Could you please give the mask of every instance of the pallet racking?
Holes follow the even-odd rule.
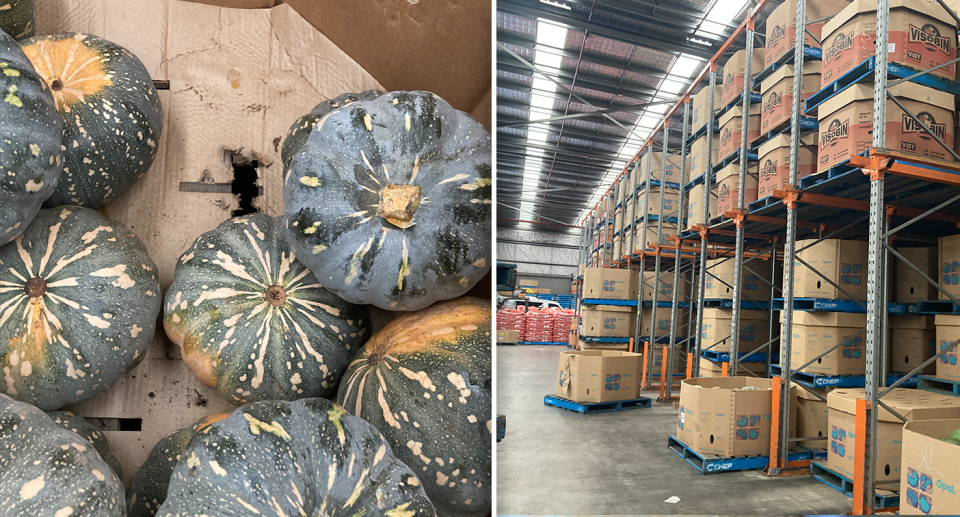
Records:
[[[938,68],[960,62],[957,58],[930,69],[914,70],[888,62],[890,0],[877,1],[876,53],[804,102],[800,95],[804,60],[821,58],[819,49],[805,46],[806,1],[797,0],[794,51],[760,72],[756,82],[785,64],[794,64],[793,103],[789,126],[760,136],[758,142],[784,132],[790,133],[790,162],[788,186],[769,197],[746,205],[744,188],[740,188],[735,210],[709,218],[710,188],[716,173],[710,148],[716,125],[710,116],[703,128],[695,128],[692,138],[707,137],[706,173],[680,186],[681,206],[688,189],[702,182],[704,189],[702,224],[690,232],[677,231],[673,246],[659,246],[648,252],[644,232],[639,250],[616,261],[605,248],[602,261],[587,261],[594,232],[602,230],[592,214],[584,228],[583,264],[646,269],[646,258],[653,255],[657,272],[666,249],[674,252],[670,266],[678,279],[685,263],[697,271],[696,332],[685,332],[692,337],[676,343],[674,339],[678,308],[675,289],[669,356],[682,344],[687,345],[687,376],[696,376],[702,349],[709,348],[697,338],[702,324],[707,258],[734,249],[734,273],[731,328],[740,329],[744,297],[740,280],[748,261],[761,258],[784,263],[779,297],[773,295],[778,289],[775,273],[771,275],[771,303],[768,310],[782,313],[781,333],[774,338],[772,316],[769,320],[771,339],[752,354],[768,348],[767,358],[773,356],[773,346],[779,341],[779,362],[771,368],[774,378],[774,433],[766,474],[772,476],[795,475],[799,469],[828,481],[853,498],[853,513],[868,513],[897,504],[898,499],[876,484],[874,457],[878,416],[881,407],[897,415],[881,399],[894,388],[916,383],[919,371],[959,345],[960,340],[939,348],[938,353],[905,375],[886,375],[887,314],[926,314],[957,313],[960,301],[895,250],[891,241],[930,244],[938,236],[960,233],[960,156],[889,91],[896,83],[911,82],[960,96],[960,84],[927,75]],[[846,480],[820,465],[794,461],[790,446],[800,438],[789,438],[789,384],[794,381],[811,385],[863,385],[866,397],[858,402],[854,479]],[[801,133],[817,129],[816,120],[809,117],[823,101],[851,86],[873,81],[873,147],[826,171],[798,178],[798,157],[803,147]],[[866,375],[841,378],[805,375],[791,361],[793,312],[799,310],[824,310],[866,313],[865,339]],[[817,242],[833,237],[861,236],[866,229],[868,248],[866,301],[795,299],[792,288],[796,266],[809,267],[799,256],[798,237],[812,238]],[[768,0],[759,0],[739,27],[715,55],[678,104],[672,108],[616,182],[616,187],[637,170],[641,152],[649,159],[657,133],[663,133],[661,152],[669,152],[669,119],[675,112],[683,114],[682,166],[687,170],[688,116],[692,89],[706,79],[709,89],[707,114],[714,113],[717,63],[743,34],[748,56],[753,49],[755,23]],[[958,162],[921,157],[888,149],[885,124],[888,99]],[[892,258],[922,275],[945,299],[909,305],[888,303],[890,290],[888,276]],[[755,142],[750,142],[744,129],[740,148],[733,159],[748,158],[740,161],[739,185],[745,185],[747,162],[754,157]],[[747,128],[751,106],[750,60],[746,59],[745,90],[737,102],[742,105],[742,122]],[[730,335],[729,371],[737,372],[742,355],[738,330]],[[960,17],[941,0],[936,1],[960,26]],[[670,382],[661,388],[661,399],[670,396]],[[731,157],[721,157],[720,167],[732,162]],[[657,240],[662,238],[662,222],[658,224]]]

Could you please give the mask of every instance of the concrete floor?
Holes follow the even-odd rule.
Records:
[[[669,404],[640,409],[585,416],[543,404],[543,395],[555,393],[559,353],[563,346],[497,346],[497,412],[507,416],[506,438],[496,446],[497,514],[551,514],[843,514],[851,511],[851,499],[808,476],[785,478],[765,478],[759,470],[703,475],[667,448],[667,436],[676,432],[676,410]],[[671,495],[681,498],[678,504],[663,503]]]

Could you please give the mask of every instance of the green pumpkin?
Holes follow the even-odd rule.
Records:
[[[0,32],[5,32],[15,39],[19,40],[33,36],[35,31],[34,6],[34,0],[5,0],[0,7]]]
[[[319,516],[324,515],[410,517],[435,515],[435,511],[415,474],[395,456],[381,434],[367,422],[349,415],[329,400],[314,397],[293,402],[275,401],[252,403],[237,409],[227,419],[213,424],[195,435],[183,453],[170,481],[167,497],[157,514],[162,517],[207,515],[214,516]]]
[[[386,310],[407,311],[420,310],[437,301],[462,296],[490,270],[492,199],[490,134],[476,121],[429,92],[392,92],[370,101],[357,101],[327,115],[318,123],[288,169],[284,190],[285,211],[284,220],[289,242],[302,262],[311,269],[325,287],[351,303],[373,304]]]
[[[113,454],[108,440],[101,432],[83,418],[66,411],[53,411],[46,414],[60,427],[75,433],[86,440],[91,443],[101,458],[109,465],[111,469],[116,475],[118,479],[122,479],[122,468],[118,460]]]
[[[174,281],[166,293],[164,326],[169,338],[181,347],[183,359],[201,383],[216,388],[230,403],[239,404],[263,400],[292,400],[317,396],[332,397],[347,365],[365,341],[368,331],[366,309],[346,302],[324,289],[310,271],[301,263],[285,241],[279,219],[261,213],[227,220],[216,229],[200,236],[178,261]]]
[[[124,515],[124,493],[122,483],[89,442],[76,434],[59,426],[48,416],[34,406],[0,395],[0,471],[2,475],[0,486],[0,502],[3,516],[58,517],[119,517]]]
[[[189,427],[181,429],[162,439],[154,446],[145,462],[136,473],[127,496],[127,517],[151,517],[156,514],[166,497],[171,477],[178,462],[192,437],[198,432],[212,424],[228,417],[229,413],[206,416]]]
[[[61,146],[63,122],[56,110],[52,94],[16,42],[4,32],[0,31],[0,136],[0,236],[0,245],[10,242],[24,230],[40,209],[41,205],[52,193],[57,184],[61,168]],[[0,13],[0,22],[6,19]]]
[[[310,113],[301,117],[292,124],[284,140],[281,150],[281,156],[284,169],[288,167],[293,158],[300,150],[306,142],[312,130],[325,115],[358,100],[371,100],[384,94],[381,90],[369,90],[359,94],[349,93],[341,95],[333,99],[317,104]]]
[[[152,339],[161,306],[158,273],[142,242],[122,225],[92,210],[77,206],[43,210],[15,241],[0,248],[0,353],[0,391],[48,411],[89,399],[108,388],[142,360]]]
[[[351,364],[340,387],[338,403],[353,414],[370,422],[383,433],[399,458],[417,472],[440,515],[488,515],[491,511],[491,451],[492,413],[491,322],[489,301],[466,298],[439,303],[422,311],[401,315],[375,334]]]
[[[53,92],[54,101],[64,120],[62,144],[63,154],[63,169],[56,190],[44,204],[45,208],[70,205],[98,208],[134,184],[151,166],[157,153],[162,130],[162,112],[159,97],[148,72],[139,59],[123,47],[92,35],[64,33],[52,36],[39,36],[22,42],[24,52]]]

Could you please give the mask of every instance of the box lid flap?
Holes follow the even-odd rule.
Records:
[[[927,419],[938,416],[955,417],[960,417],[960,398],[915,389],[897,388],[882,398],[884,403],[908,420],[915,419]],[[829,408],[856,415],[856,401],[865,397],[865,388],[845,388],[832,391],[827,396]],[[886,422],[899,422],[901,420],[885,409],[880,407],[879,419]]]
[[[768,154],[780,148],[789,148],[791,144],[791,135],[788,133],[775,136],[762,144],[759,148],[758,154],[761,159]],[[815,132],[801,136],[801,141],[809,145],[813,145],[816,144],[817,136]],[[804,152],[802,145],[799,151]]]
[[[788,81],[792,84],[794,73],[794,67],[791,65],[783,65],[766,78],[761,83],[761,93],[764,94],[782,81]],[[817,75],[821,75],[821,62],[818,60],[809,60],[804,62],[803,73],[804,76]]]

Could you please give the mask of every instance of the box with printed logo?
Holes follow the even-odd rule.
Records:
[[[735,100],[743,91],[745,82],[746,49],[734,53],[723,66],[723,80],[721,94],[721,102],[720,107],[725,107]],[[763,70],[764,66],[764,48],[754,48],[751,64],[751,78]]]
[[[811,266],[804,266],[800,261],[796,261],[793,288],[794,297],[801,298],[848,299],[859,300],[866,300],[867,295],[866,283],[867,243],[863,241],[829,239],[818,242],[814,240],[797,240],[797,249],[801,249],[797,256]],[[843,288],[842,291],[820,276],[821,275]],[[847,296],[843,291],[850,294],[852,298]]]
[[[703,349],[709,349],[718,352],[726,352],[730,350],[730,338],[732,334],[732,309],[722,308],[704,308],[700,335]],[[746,310],[740,310],[740,352],[748,352],[766,343],[769,338],[768,311]]]
[[[955,297],[960,296],[960,235],[951,235],[953,236],[941,237],[939,240],[938,252],[939,280],[940,287]],[[949,299],[946,295],[938,291],[940,300]]]
[[[915,303],[921,301],[937,299],[939,291],[914,269],[897,259],[893,262],[894,272],[894,302],[899,303]],[[921,270],[923,274],[933,279],[938,279],[938,246],[928,247],[897,247],[896,251],[908,259],[913,266]]]
[[[794,66],[790,65],[784,65],[762,81],[761,88],[762,101],[761,106],[761,120],[760,133],[767,133],[790,121],[792,116],[793,100]],[[820,61],[812,60],[804,62],[801,86],[801,97],[803,101],[820,90]]]
[[[758,199],[762,199],[772,195],[775,190],[783,190],[789,183],[790,156],[791,134],[781,134],[772,138],[759,147],[759,168]],[[817,135],[812,133],[801,137],[801,144],[798,149],[798,156],[797,179],[803,178],[815,172],[817,159],[816,141]]]
[[[735,162],[723,168],[717,175],[718,189],[718,213],[722,215],[737,208],[739,197],[740,162]],[[755,162],[747,165],[746,172],[746,187],[744,195],[744,203],[742,208],[746,209],[748,205],[758,199],[758,166]]]
[[[641,354],[620,351],[600,350],[576,350],[560,352],[557,396],[582,403],[594,403],[636,399],[638,395],[638,375]]]
[[[673,218],[679,205],[679,192],[671,188],[664,189],[663,187],[657,186],[639,191],[636,196],[636,212],[637,219],[646,215],[658,215],[660,212],[660,206],[663,205],[663,213],[665,217],[669,214],[674,213]]]
[[[791,363],[794,369],[816,359],[813,363],[802,369],[803,373],[826,375],[865,375],[866,360],[865,351],[865,335],[866,315],[854,313],[824,312],[808,312],[794,311],[793,316],[792,335],[793,341]],[[834,348],[839,343],[840,347]]]
[[[960,446],[943,440],[955,436],[960,427],[960,420],[956,419],[909,421],[903,427],[901,454],[900,495],[900,515],[960,515]]]
[[[766,33],[764,63],[767,68],[788,52],[793,53],[796,37],[796,0],[787,0],[771,12],[766,21]],[[821,46],[819,41],[826,18],[839,12],[850,4],[845,0],[812,0],[806,2],[805,15],[806,20],[805,29],[810,33],[805,35],[804,45],[817,48]]]
[[[705,281],[704,299],[733,299],[735,263],[731,250],[731,256],[723,258],[711,259],[707,261],[707,275]],[[741,277],[743,299],[755,301],[770,301],[770,279],[771,265],[770,261],[759,258],[744,261]]]
[[[889,336],[889,371],[895,373],[908,373],[936,354],[937,346],[935,320],[934,316],[897,316],[891,315],[888,320]],[[936,362],[924,368],[920,373],[929,374],[936,374]]]
[[[633,328],[635,328],[636,309],[631,307],[585,305],[582,309],[583,329],[583,335],[590,337],[633,337]]]
[[[689,154],[690,163],[689,168],[690,171],[689,178],[694,179],[704,174],[707,169],[706,140],[706,136],[702,136],[691,144]],[[719,161],[719,150],[720,138],[719,133],[715,132],[713,138],[711,162],[711,166],[716,165]]]
[[[720,128],[719,157],[724,159],[741,148],[742,140],[743,112],[742,106],[738,105],[721,115],[718,123]],[[756,103],[750,106],[747,141],[752,143],[760,134],[760,116],[761,108],[760,104]]]
[[[638,292],[639,273],[634,270],[630,270],[607,268],[586,268],[584,276],[584,298],[591,298],[625,300],[636,299]]]
[[[704,197],[705,185],[702,183],[691,189],[688,198],[686,224],[683,229],[689,229],[693,226],[703,224]],[[709,198],[708,217],[711,218],[718,216],[718,199],[717,195],[718,187],[716,183],[712,183]]]
[[[960,340],[960,316],[954,315],[936,315],[934,320],[936,331],[937,352],[947,348],[953,341]],[[955,347],[950,351],[941,356],[936,363],[936,377],[955,382],[960,382],[960,364],[958,364],[958,356],[960,356],[960,347]]]
[[[691,132],[694,133],[706,124],[709,99],[709,87],[704,87],[692,98],[692,113]],[[714,114],[720,111],[722,100],[722,84],[717,84],[714,90]]]
[[[656,181],[662,181],[664,173],[664,166],[663,153],[659,151],[648,152],[647,154],[640,158],[640,172],[637,179],[637,184],[643,183],[649,177]],[[687,182],[686,178],[682,173],[682,160],[679,155],[668,155],[666,162],[666,176],[664,181],[682,184]]]

